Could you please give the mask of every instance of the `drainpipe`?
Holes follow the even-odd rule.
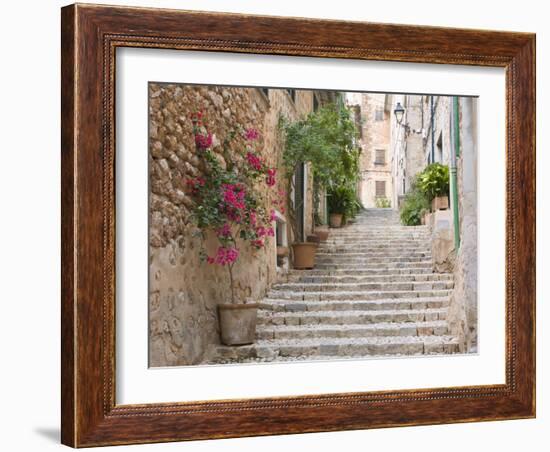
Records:
[[[452,104],[451,122],[453,126],[452,130],[453,140],[453,145],[450,153],[451,157],[450,162],[450,186],[452,202],[454,231],[454,240],[455,248],[458,252],[460,246],[459,215],[458,201],[457,178],[457,172],[456,161],[460,154],[460,140],[459,117],[459,110],[458,97],[454,96],[452,99],[453,105]]]
[[[431,126],[431,163],[435,163],[435,140],[434,119],[434,101],[433,96],[430,96],[430,100]]]

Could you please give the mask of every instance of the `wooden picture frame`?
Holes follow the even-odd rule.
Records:
[[[463,422],[527,418],[535,417],[535,34],[442,28],[152,9],[83,5],[76,4],[62,8],[62,373],[62,443],[75,447],[157,442]],[[114,122],[115,50],[120,46],[338,58],[501,67],[506,69],[506,384],[499,385],[355,393],[203,402],[181,402],[141,405],[116,405],[115,400],[115,145]]]

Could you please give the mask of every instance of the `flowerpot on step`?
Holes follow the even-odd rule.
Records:
[[[226,345],[244,345],[254,343],[256,334],[257,315],[258,303],[244,303],[234,304],[228,303],[218,305],[219,322],[220,330],[221,342]]]
[[[302,243],[296,243],[292,245],[293,251],[293,267],[296,269],[312,269],[315,264],[315,257],[318,244],[310,242],[304,242]]]
[[[324,242],[328,239],[329,235],[329,231],[328,227],[324,226],[326,227],[319,227],[315,229],[315,234],[320,238],[318,239],[322,242]]]
[[[342,226],[343,218],[343,214],[339,213],[331,213],[329,217],[329,223],[331,228],[339,228]]]
[[[432,211],[443,210],[447,210],[449,207],[449,201],[447,196],[441,196],[433,198],[432,203]]]

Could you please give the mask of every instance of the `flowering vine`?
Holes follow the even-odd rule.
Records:
[[[209,264],[225,266],[228,270],[232,302],[235,303],[233,268],[240,255],[239,245],[248,242],[253,249],[260,249],[265,246],[266,238],[274,236],[273,223],[275,219],[274,209],[270,208],[271,195],[261,188],[264,183],[268,188],[276,186],[276,170],[267,166],[255,149],[255,143],[260,137],[259,130],[252,128],[239,131],[246,142],[244,149],[231,153],[229,146],[237,132],[233,131],[224,142],[224,156],[227,164],[223,167],[213,149],[213,136],[208,130],[203,112],[198,111],[190,114],[197,153],[203,160],[205,169],[203,176],[187,179],[185,184],[188,193],[196,203],[192,213],[204,240],[206,231],[213,231],[219,243],[215,256],[209,256],[203,246],[201,250],[201,258]]]

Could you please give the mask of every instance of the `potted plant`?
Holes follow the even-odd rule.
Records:
[[[348,183],[346,184],[330,188],[328,194],[329,222],[331,228],[339,228],[344,224],[347,219],[354,217],[360,208],[360,205],[357,200],[355,188]]]
[[[275,185],[275,170],[266,166],[254,148],[254,142],[259,136],[258,131],[251,129],[231,132],[224,144],[225,166],[221,164],[212,149],[212,136],[205,127],[202,112],[191,115],[197,153],[204,163],[203,176],[191,178],[186,181],[187,192],[194,202],[191,215],[197,226],[202,239],[200,253],[201,260],[227,269],[229,301],[218,304],[219,323],[222,343],[230,346],[254,343],[258,304],[237,298],[235,291],[234,268],[237,264],[243,247],[248,246],[255,250],[264,248],[267,238],[274,236],[274,210],[269,208],[270,202],[269,188]],[[228,158],[230,141],[235,137],[236,133],[242,133],[248,144],[233,158]],[[216,253],[211,257],[206,251],[205,241],[214,235],[218,245]]]
[[[427,166],[418,176],[417,184],[419,189],[422,191],[432,206],[432,211],[448,209],[449,205],[448,194],[449,196],[449,170],[448,166],[439,163],[435,163]]]
[[[419,178],[418,176],[413,180],[411,189],[405,196],[401,204],[400,211],[400,218],[403,225],[410,226],[416,226],[425,223],[425,219],[426,215],[429,211],[429,201],[423,191],[419,187],[418,182]]]

